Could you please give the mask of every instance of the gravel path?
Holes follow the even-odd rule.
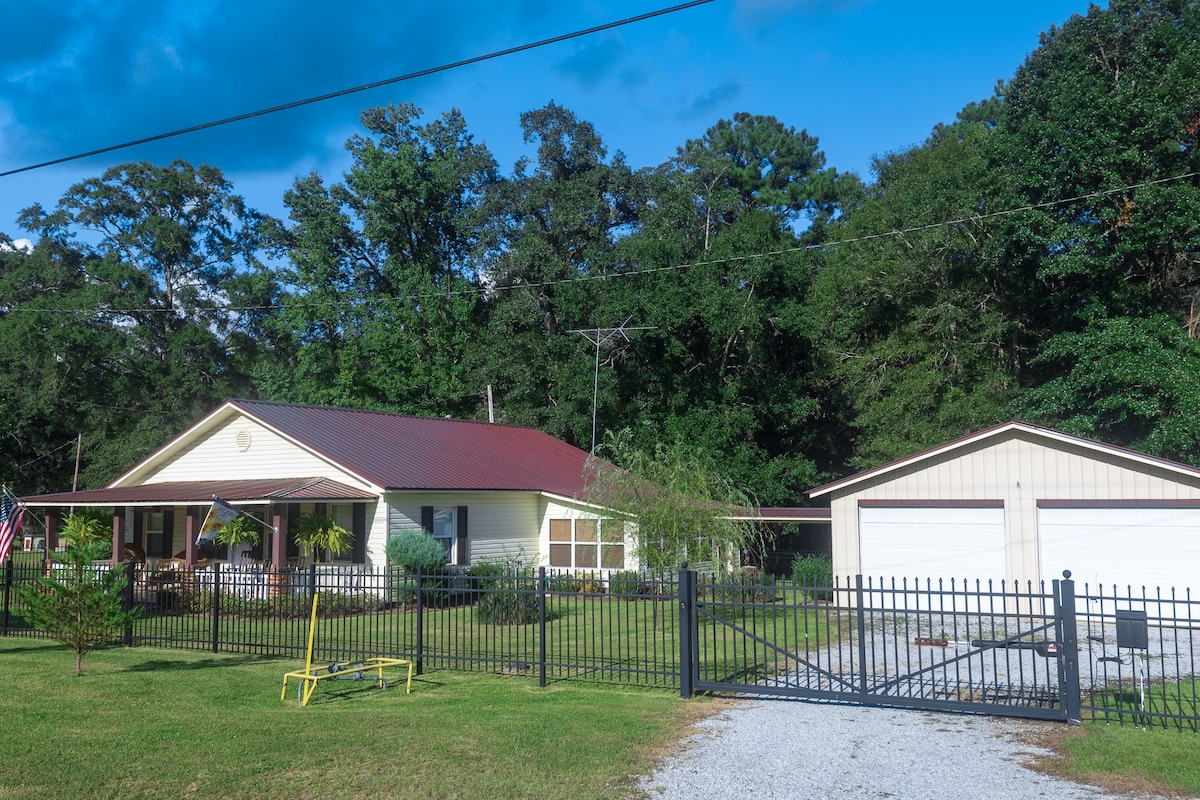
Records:
[[[1077,800],[1127,797],[1049,777],[1021,766],[1049,753],[1017,739],[1022,733],[1037,729],[1038,723],[997,718],[776,700],[739,702],[736,706],[697,725],[701,731],[687,741],[683,750],[642,781],[642,788],[653,800],[728,800],[732,798],[850,800],[889,798],[893,800],[1040,800]]]

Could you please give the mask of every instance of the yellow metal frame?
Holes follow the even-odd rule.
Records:
[[[312,655],[317,618],[318,596],[314,593],[311,615],[305,666],[304,670],[285,673],[281,693],[281,701],[286,698],[289,679],[294,678],[304,682],[300,690],[302,706],[306,707],[311,697],[320,681],[341,678],[350,675],[359,675],[372,670],[376,672],[374,679],[378,687],[383,688],[387,685],[383,671],[387,667],[407,667],[406,694],[410,694],[413,672],[413,664],[412,660],[380,657],[373,657],[355,665],[335,663],[337,669],[333,671],[315,671],[312,666]]]

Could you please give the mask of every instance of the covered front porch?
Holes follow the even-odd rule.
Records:
[[[364,564],[367,560],[368,520],[372,518],[379,499],[378,495],[324,478],[171,482],[23,497],[26,506],[43,509],[47,552],[58,550],[62,518],[77,508],[110,509],[112,522],[112,563],[128,560],[143,561],[153,568],[169,564],[188,569],[215,563],[280,570],[305,563],[295,535],[298,521],[303,514],[328,515],[353,534],[351,549],[336,560],[348,564]],[[263,522],[257,544],[202,546],[196,542],[206,513],[216,497]]]

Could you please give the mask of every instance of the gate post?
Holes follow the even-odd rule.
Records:
[[[539,662],[539,687],[543,688],[547,687],[547,644],[546,640],[547,628],[546,588],[547,584],[545,567],[541,565],[538,569],[537,578],[537,591],[539,626],[538,658]]]
[[[680,607],[679,615],[680,694],[685,700],[693,695],[693,683],[696,672],[696,652],[695,641],[697,618],[695,605],[696,601],[696,589],[695,572],[684,568],[679,571],[678,586]]]
[[[11,588],[14,582],[14,562],[10,552],[10,556],[7,560],[4,566],[3,597],[3,609],[2,624],[0,624],[0,635],[8,635],[10,619]]]
[[[212,623],[211,650],[214,654],[219,652],[220,631],[221,595],[221,562],[218,561],[213,563],[213,584]]]
[[[1060,687],[1060,707],[1064,712],[1068,725],[1081,725],[1081,695],[1074,584],[1069,570],[1064,570],[1062,580],[1053,580],[1056,618],[1059,635],[1058,656]]]
[[[122,593],[122,611],[127,613],[133,610],[135,598],[134,573],[134,563],[131,559],[120,563],[112,569],[124,570],[126,581]],[[133,627],[131,622],[126,622],[122,632],[124,647],[133,647]]]
[[[858,633],[859,681],[859,694],[862,695],[864,704],[869,704],[867,674],[865,605],[864,601],[863,578],[862,574],[855,574],[855,594],[857,629]]]
[[[416,570],[415,617],[415,674],[423,675],[424,633],[424,607],[423,584],[424,573],[422,567],[418,566]]]

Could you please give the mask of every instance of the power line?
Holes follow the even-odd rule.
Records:
[[[0,172],[3,177],[178,136],[324,101],[400,82],[407,81],[570,40],[644,21],[713,2],[716,0],[693,0],[685,3],[584,29],[414,72],[277,106],[150,136],[77,154]]]
[[[194,311],[265,312],[305,308],[311,309],[363,305],[373,302],[404,300],[420,303],[442,298],[496,293],[526,289],[540,289],[570,284],[621,279],[753,260],[814,250],[827,250],[846,245],[885,239],[939,228],[956,226],[1108,196],[1147,187],[1200,177],[1200,170],[1175,176],[1147,181],[1106,190],[1100,190],[1077,196],[948,220],[814,244],[800,245],[772,250],[669,265],[498,286],[478,286],[402,296],[316,302],[306,301],[259,305],[236,306],[228,304],[196,305]],[[119,316],[147,313],[176,313],[174,308],[107,308],[91,309],[31,308],[26,305],[7,308],[0,307],[0,314],[15,313],[107,314]]]

